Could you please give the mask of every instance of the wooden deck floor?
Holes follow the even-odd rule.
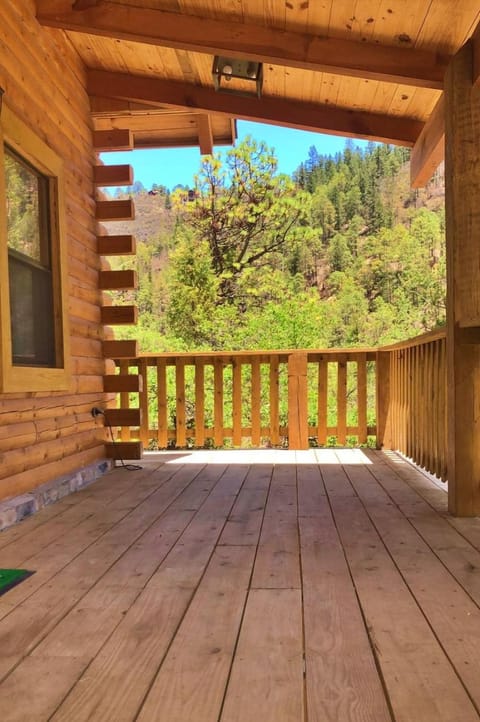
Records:
[[[2,722],[82,721],[197,722],[471,722],[480,720],[480,520],[454,520],[446,514],[446,494],[394,455],[354,450],[278,451],[169,453],[150,456],[138,473],[118,469],[84,491],[67,498],[0,536],[0,567],[25,567],[37,573],[0,598],[0,716]]]

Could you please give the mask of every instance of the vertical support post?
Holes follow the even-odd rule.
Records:
[[[307,378],[307,354],[299,352],[290,354],[288,362],[288,427],[289,449],[308,449],[308,427]]]
[[[390,352],[386,351],[378,351],[376,354],[376,449],[388,448],[392,448],[390,410]]]
[[[480,515],[480,345],[463,343],[462,334],[465,328],[480,326],[480,164],[478,159],[480,150],[480,90],[473,86],[473,46],[470,40],[452,59],[445,78],[446,148],[445,168],[447,268],[447,429],[449,500],[449,511],[458,516]]]

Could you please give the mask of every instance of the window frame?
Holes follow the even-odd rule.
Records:
[[[49,191],[49,213],[51,240],[51,256],[53,292],[56,367],[14,365],[12,359],[11,320],[9,290],[8,245],[6,213],[0,211],[0,392],[61,391],[69,389],[71,383],[69,337],[67,310],[67,265],[65,233],[64,167],[61,158],[30,128],[17,117],[4,101],[0,121],[0,209],[6,207],[5,167],[4,148],[7,144],[11,149],[48,179]]]

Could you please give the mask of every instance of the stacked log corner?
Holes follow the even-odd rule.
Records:
[[[106,455],[115,461],[122,461],[126,459],[140,459],[144,451],[141,440],[130,440],[130,427],[141,427],[140,409],[129,408],[127,392],[138,391],[140,387],[138,376],[126,375],[110,374],[104,375],[104,392],[109,393],[120,394],[121,408],[108,408],[105,412],[105,423],[111,429],[121,427],[121,440],[117,440],[112,430],[112,440],[106,443]],[[138,315],[136,305],[109,305],[104,302],[101,308],[101,322],[104,326],[103,356],[107,359],[132,358],[138,355],[137,341],[128,340],[114,340],[109,337],[108,328],[113,325],[132,325],[137,323]],[[133,220],[135,216],[134,204],[132,200],[113,200],[101,192],[97,192],[96,218],[99,223],[123,220]],[[98,253],[103,257],[119,255],[135,255],[136,249],[135,238],[131,235],[104,235],[104,225],[98,227],[97,246]],[[137,273],[133,270],[111,270],[107,261],[99,274],[99,287],[100,291],[117,290],[134,290],[137,286]],[[94,182],[99,187],[133,184],[133,174],[131,166],[126,165],[110,166],[97,165],[94,169]],[[121,138],[118,133],[94,133],[95,150],[100,151],[127,150],[133,147],[131,132],[122,132]]]

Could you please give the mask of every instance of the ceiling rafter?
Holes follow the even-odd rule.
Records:
[[[193,109],[198,112],[219,113],[231,117],[344,136],[361,138],[413,147],[425,124],[414,119],[336,108],[331,106],[300,102],[272,97],[252,98],[219,93],[210,88],[161,79],[97,70],[87,70],[87,88],[90,95],[161,106],[166,104],[176,107]]]
[[[412,150],[410,163],[411,179],[411,186],[414,188],[420,188],[426,185],[441,162],[444,158],[445,152],[445,107],[444,96],[442,94]]]
[[[67,30],[192,51],[246,58],[271,64],[404,84],[420,87],[439,89],[443,88],[443,78],[448,62],[448,57],[430,51],[409,47],[385,46],[291,31],[285,31],[265,26],[212,19],[185,14],[118,4],[104,0],[97,4],[91,0],[79,0],[73,10],[71,0],[37,0],[37,18],[42,24]]]
[[[213,145],[214,143],[211,116],[205,113],[195,114],[195,117],[197,126],[200,151],[201,155],[211,155],[213,152]]]

